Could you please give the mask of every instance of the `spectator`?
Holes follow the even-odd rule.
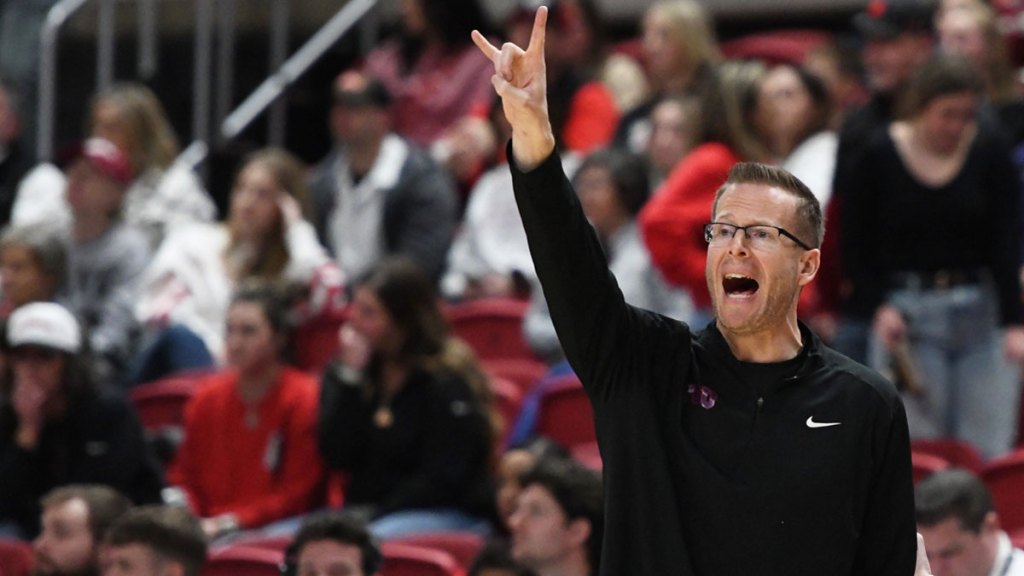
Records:
[[[11,522],[27,537],[38,532],[39,497],[50,489],[73,483],[97,483],[109,485],[139,503],[159,501],[163,480],[159,465],[149,450],[136,415],[123,396],[97,385],[92,374],[79,324],[66,308],[56,303],[37,302],[20,307],[8,319],[6,338],[9,348],[9,368],[0,386],[0,523]]]
[[[106,532],[104,540],[105,552],[102,576],[199,576],[206,561],[207,547],[206,537],[195,517],[183,508],[167,506],[144,506],[130,510],[116,520]]]
[[[325,479],[315,440],[317,389],[312,377],[283,364],[282,357],[288,342],[288,307],[270,286],[255,281],[239,285],[229,308],[226,323],[227,370],[208,377],[186,408],[184,440],[171,473],[171,481],[184,490],[192,510],[202,518],[202,528],[212,539],[242,528],[253,528],[310,511],[318,502]]]
[[[694,307],[690,325],[696,328],[704,327],[712,319],[711,302],[705,277],[706,244],[703,235],[704,225],[711,221],[712,201],[718,188],[726,179],[730,168],[739,161],[765,159],[768,152],[754,134],[751,122],[764,69],[760,64],[731,61],[720,66],[713,81],[706,85],[700,97],[700,112],[701,123],[696,147],[675,166],[638,215],[642,235],[655,266],[668,282],[687,291],[692,299]]]
[[[617,128],[614,142],[635,152],[642,151],[652,132],[652,109],[665,97],[699,96],[714,79],[714,71],[721,57],[710,17],[698,2],[691,0],[662,0],[651,5],[642,19],[643,51],[652,88],[649,100],[625,113]]]
[[[847,306],[852,314],[873,326],[868,358],[873,366],[885,370],[894,358],[909,358],[920,374],[920,387],[908,386],[903,390],[911,438],[955,437],[975,445],[988,458],[1010,449],[1016,429],[1019,363],[1024,360],[1024,322],[1021,315],[1021,287],[1017,272],[1018,222],[1016,177],[1004,139],[977,120],[982,85],[972,65],[960,56],[940,55],[929,60],[916,72],[906,94],[904,119],[892,123],[887,131],[877,133],[851,171],[848,187],[858,192],[843,198],[842,228],[852,232],[842,237],[843,270],[852,287]]]
[[[378,576],[382,561],[382,554],[376,541],[363,524],[351,516],[335,512],[325,512],[310,516],[304,522],[287,550],[284,574],[295,576],[311,576],[315,574],[343,574],[347,576]]]
[[[936,472],[922,481],[915,489],[915,503],[918,529],[927,545],[928,559],[935,576],[1024,576],[1024,550],[1013,547],[1007,534],[1001,529],[998,515],[993,505],[991,495],[981,480],[967,470],[953,469]]]
[[[71,485],[52,490],[41,499],[42,513],[41,521],[42,531],[33,541],[34,563],[33,576],[99,576],[103,536],[111,525],[130,509],[131,503],[126,497],[109,487],[96,485]]]
[[[501,457],[497,467],[497,483],[496,500],[499,518],[502,524],[501,529],[509,530],[509,520],[514,512],[518,498],[522,490],[522,478],[541,462],[555,459],[564,460],[569,459],[569,454],[563,447],[544,437],[536,437],[523,444],[507,450]]]
[[[534,576],[530,570],[520,565],[513,558],[506,542],[492,541],[487,543],[474,559],[468,571],[466,576]]]
[[[831,113],[829,94],[822,80],[805,69],[789,64],[780,64],[770,69],[761,83],[755,114],[755,125],[776,161],[810,188],[825,210],[831,193],[838,141],[836,133],[827,128]]]
[[[643,151],[650,164],[651,183],[652,189],[657,189],[664,181],[673,168],[696,147],[701,123],[699,116],[700,106],[697,98],[690,96],[666,96],[654,105],[650,113],[650,136]]]
[[[288,285],[304,295],[295,311],[297,325],[342,307],[344,302],[342,275],[317,240],[312,225],[301,216],[306,194],[302,164],[288,153],[277,149],[264,149],[248,157],[235,179],[227,221],[223,224],[197,223],[183,228],[170,235],[146,270],[135,312],[149,330],[151,342],[136,368],[134,382],[144,382],[181,368],[209,365],[211,355],[218,363],[224,360],[224,326],[231,294],[238,283],[251,277]],[[193,353],[183,358],[178,355],[183,339]],[[168,333],[165,328],[181,327]]]
[[[160,102],[150,89],[138,83],[121,83],[94,96],[91,103],[89,125],[91,136],[105,139],[113,143],[127,156],[129,165],[134,176],[125,195],[122,220],[146,233],[150,241],[150,249],[156,251],[168,232],[174,228],[191,222],[212,220],[216,215],[216,208],[196,175],[188,166],[174,162],[179,154],[178,142]]]
[[[885,129],[895,117],[895,104],[912,72],[928,58],[934,42],[932,26],[933,5],[923,0],[878,0],[871,3],[853,18],[853,24],[864,39],[863,59],[870,96],[867,103],[849,113],[840,128],[833,183],[833,195],[825,215],[831,227],[822,247],[823,265],[818,275],[816,292],[821,301],[821,309],[840,312],[831,344],[838,351],[861,363],[867,362],[867,340],[870,327],[847,310],[845,296],[848,287],[842,275],[842,256],[839,248],[842,236],[842,205],[845,196],[861,192],[850,185],[857,165],[874,134]]]
[[[63,237],[53,229],[43,226],[10,226],[0,233],[0,288],[2,295],[0,314],[5,317],[22,305],[39,301],[54,301],[62,289],[67,271],[67,246]]]
[[[132,313],[139,279],[149,259],[148,243],[140,230],[122,223],[120,218],[126,190],[132,178],[132,171],[127,158],[121,150],[107,140],[92,138],[70,150],[65,161],[67,181],[67,198],[72,214],[66,291],[62,298],[83,322],[91,349],[101,363],[106,377],[116,379],[121,375],[133,353],[139,326]]]
[[[627,302],[635,306],[655,311],[681,321],[689,321],[692,307],[689,295],[683,290],[671,288],[651,264],[650,256],[641,238],[635,219],[646,201],[649,190],[646,167],[641,158],[625,151],[608,150],[594,152],[583,161],[573,179],[584,213],[596,232],[605,250],[609,268],[615,277]],[[523,331],[526,339],[536,354],[554,365],[564,357],[550,315],[544,295],[539,286],[533,292],[531,305],[524,319]],[[518,441],[526,440],[519,436]]]
[[[0,227],[5,226],[10,222],[11,216],[19,185],[34,166],[34,155],[24,147],[21,137],[22,129],[22,105],[21,96],[14,84],[6,79],[0,77]]]
[[[394,130],[416,146],[427,148],[460,118],[470,113],[486,111],[493,97],[489,80],[494,70],[486,58],[482,58],[470,41],[470,32],[474,29],[486,30],[484,14],[478,0],[402,0],[400,33],[367,55],[364,71],[367,76],[378,78],[395,100],[387,104],[393,113]]]
[[[346,506],[373,520],[369,528],[381,538],[407,533],[446,529],[487,530],[486,519],[492,517],[493,495],[489,472],[497,429],[488,381],[468,346],[451,336],[431,283],[417,265],[406,258],[386,259],[375,266],[356,284],[350,321],[342,328],[340,360],[322,378],[319,423],[319,446],[327,465],[348,473],[351,479],[346,496]]]
[[[603,506],[602,483],[597,473],[570,461],[544,463],[523,477],[523,490],[518,499],[516,509],[510,519],[512,534],[512,556],[519,562],[532,570],[539,576],[585,576],[598,574],[603,530]]]
[[[342,269],[353,278],[359,276],[385,255],[404,254],[414,259],[436,280],[440,277],[454,232],[456,205],[454,188],[449,178],[429,157],[391,130],[387,112],[392,97],[380,82],[360,72],[348,71],[338,76],[334,88],[334,106],[331,113],[331,130],[336,143],[335,148],[318,166],[310,183],[313,200],[315,226],[320,239],[334,254]]]

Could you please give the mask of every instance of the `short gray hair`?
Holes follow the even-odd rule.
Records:
[[[43,273],[55,279],[58,286],[63,285],[66,279],[67,267],[67,246],[66,239],[56,230],[50,227],[36,224],[37,225],[13,225],[6,228],[0,234],[0,250],[12,247],[24,247],[30,250]]]

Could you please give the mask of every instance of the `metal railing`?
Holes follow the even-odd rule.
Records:
[[[193,75],[192,140],[177,160],[197,168],[207,157],[211,141],[210,118],[212,96],[220,125],[216,137],[224,141],[234,139],[271,106],[268,140],[274,145],[283,143],[286,126],[286,108],[278,98],[341,38],[378,5],[379,0],[350,0],[287,60],[289,16],[289,0],[272,0],[270,15],[270,66],[273,72],[233,110],[229,111],[233,89],[234,30],[235,0],[218,0],[216,15],[213,0],[196,0]],[[40,61],[37,153],[40,160],[52,157],[56,110],[58,41],[61,29],[89,0],[60,0],[47,14],[40,36]],[[110,86],[114,78],[115,0],[97,0],[97,89],[102,90]],[[157,70],[157,0],[135,0],[138,6],[138,31],[139,47],[136,65],[138,78],[151,78]],[[214,19],[217,23],[218,49],[214,63]],[[213,65],[217,68],[216,83],[211,82]],[[370,42],[364,35],[362,44],[365,48]]]

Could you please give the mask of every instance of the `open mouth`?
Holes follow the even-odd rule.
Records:
[[[727,274],[723,281],[723,288],[726,294],[730,296],[749,296],[754,294],[759,288],[758,282],[752,278],[737,274]]]

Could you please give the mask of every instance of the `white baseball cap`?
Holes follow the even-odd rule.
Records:
[[[10,346],[36,345],[51,348],[73,354],[81,350],[81,331],[77,320],[66,308],[58,304],[49,302],[36,302],[19,307],[10,315],[7,326],[7,339]]]

